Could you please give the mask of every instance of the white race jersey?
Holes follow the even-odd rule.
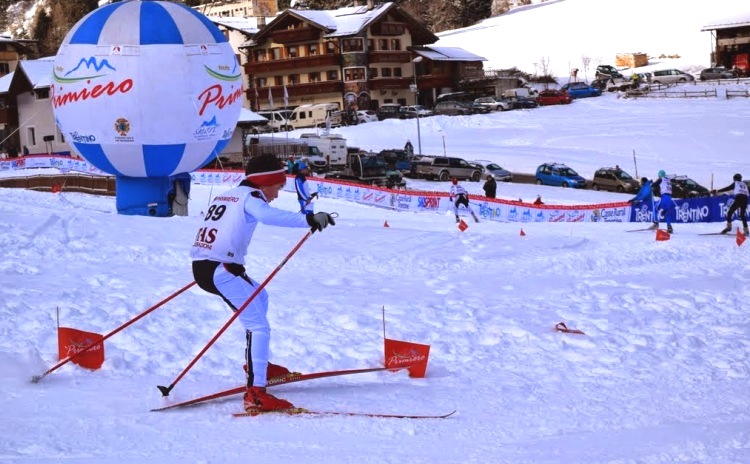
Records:
[[[305,215],[275,208],[269,205],[262,191],[248,186],[238,186],[214,198],[197,233],[191,252],[191,259],[196,260],[209,260],[244,265],[246,253],[256,226],[259,222],[269,225],[300,228],[309,227]]]
[[[450,196],[453,197],[460,195],[464,195],[468,196],[468,194],[464,187],[460,185],[451,185],[450,192]]]
[[[743,195],[748,196],[748,185],[741,181],[735,181],[734,184],[734,195]]]
[[[659,185],[660,191],[660,195],[663,195],[667,194],[671,195],[672,193],[672,186],[671,181],[670,179],[666,177],[662,177]]]

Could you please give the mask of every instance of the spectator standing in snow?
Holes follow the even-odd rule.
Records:
[[[464,206],[464,208],[468,209],[475,222],[480,222],[471,208],[469,202],[468,193],[463,186],[459,185],[457,178],[453,178],[450,190],[450,201],[454,203],[454,211],[457,223],[460,222],[460,218],[458,214],[458,210],[459,206]]]
[[[250,158],[246,170],[247,177],[236,187],[214,198],[198,231],[191,251],[192,265],[195,281],[201,289],[220,297],[236,312],[258,288],[259,283],[248,276],[245,269],[245,256],[258,223],[275,226],[299,228],[311,227],[313,231],[321,231],[329,225],[335,225],[333,217],[325,212],[303,215],[274,208],[269,203],[278,197],[278,193],[286,181],[283,167],[274,155],[264,155]],[[285,367],[269,363],[270,327],[267,317],[268,305],[268,294],[264,288],[245,308],[239,318],[246,332],[247,387],[244,398],[244,406],[247,412],[281,410],[293,408],[291,403],[266,392],[267,379],[291,374]]]
[[[655,223],[654,229],[658,227],[661,211],[664,211],[665,218],[667,225],[667,232],[673,234],[672,221],[676,212],[675,209],[675,204],[672,198],[672,187],[670,179],[666,177],[666,174],[664,170],[659,170],[658,175],[659,179],[653,183],[653,187],[658,187],[660,192],[660,200],[654,217]]]
[[[488,175],[485,182],[483,186],[483,190],[485,191],[485,196],[492,199],[496,198],[497,183],[492,175]]]
[[[732,227],[732,218],[735,212],[739,210],[743,228],[744,235],[749,235],[746,212],[748,200],[748,187],[746,183],[742,182],[742,175],[738,173],[733,176],[733,183],[724,188],[717,190],[717,193],[720,193],[732,191],[734,195],[734,200],[727,213],[727,225],[725,229],[721,231],[722,235],[731,231]]]
[[[534,202],[532,203],[535,205],[542,205],[544,204],[542,200],[541,195],[537,195],[537,196]]]
[[[309,173],[308,165],[303,161],[298,162],[298,171],[295,180],[295,186],[300,206],[300,212],[304,214],[313,213],[313,208],[312,201],[314,197],[317,197],[317,191],[311,195],[309,191],[309,187],[307,181],[307,176]]]

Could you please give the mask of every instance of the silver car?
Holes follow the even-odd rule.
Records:
[[[489,107],[493,111],[506,111],[512,109],[511,103],[505,99],[500,99],[493,97],[482,97],[475,99],[474,103],[480,105]]]
[[[676,69],[669,69],[665,70],[654,71],[652,79],[653,84],[664,84],[668,85],[680,83],[692,82],[696,79],[691,75]]]
[[[513,177],[512,173],[506,169],[493,162],[486,160],[475,160],[470,163],[477,165],[482,171],[482,178],[486,178],[487,175],[492,175],[496,181],[511,182]]]

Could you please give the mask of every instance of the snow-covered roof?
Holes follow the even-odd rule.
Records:
[[[750,26],[750,7],[746,3],[741,5],[737,5],[737,10],[709,20],[709,21],[706,25],[702,27],[701,31],[707,31],[721,29]]]
[[[425,46],[425,47],[412,49],[415,53],[433,61],[487,61],[486,58],[479,56],[457,47],[443,47]]]
[[[393,6],[393,2],[388,2],[376,5],[371,10],[366,6],[345,7],[334,10],[288,10],[293,14],[310,22],[320,25],[331,32],[326,35],[327,37],[348,36],[356,33],[362,30]]]
[[[4,76],[0,78],[0,94],[3,94],[8,92],[13,76],[14,73],[9,73]]]
[[[215,24],[250,34],[255,34],[259,30],[257,18],[255,17],[248,18],[238,17],[232,17],[228,16],[224,17],[214,16],[207,16],[209,20]]]
[[[268,122],[268,120],[254,112],[251,111],[243,107],[241,109],[239,118],[238,122]]]
[[[22,68],[34,89],[51,87],[52,81],[52,74],[54,63],[54,57],[46,57],[36,60],[23,60],[19,62],[19,67]]]

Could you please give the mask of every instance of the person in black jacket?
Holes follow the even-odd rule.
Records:
[[[738,173],[733,176],[733,183],[724,188],[717,190],[718,193],[733,191],[734,196],[734,200],[727,213],[727,226],[720,233],[725,234],[732,230],[732,217],[735,212],[739,210],[743,226],[743,231],[745,235],[748,235],[748,228],[746,211],[748,202],[748,187],[746,183],[742,182],[742,175]]]
[[[488,198],[496,198],[497,183],[492,175],[488,175],[486,181],[483,186],[483,190],[485,191],[485,196]]]

